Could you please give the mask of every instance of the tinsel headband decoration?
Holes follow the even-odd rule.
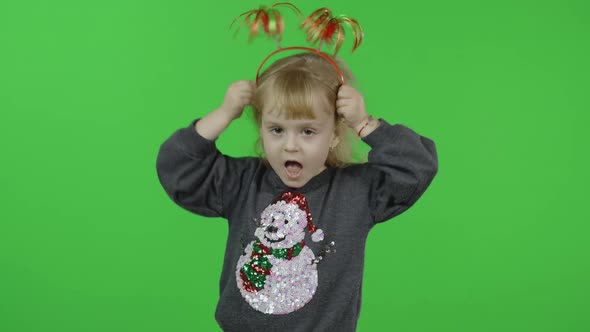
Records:
[[[329,62],[336,70],[340,78],[341,84],[345,83],[344,77],[341,70],[333,59],[321,51],[322,46],[327,45],[334,45],[332,57],[336,56],[345,37],[344,23],[348,25],[352,28],[354,35],[354,43],[351,53],[355,51],[361,43],[364,35],[361,25],[354,19],[345,15],[332,16],[331,10],[325,7],[318,9],[306,18],[300,27],[304,30],[307,35],[306,41],[313,46],[318,45],[316,49],[310,47],[300,46],[294,46],[282,48],[280,44],[284,29],[284,22],[278,8],[284,6],[291,8],[301,17],[302,15],[298,8],[289,2],[280,2],[269,6],[261,5],[259,9],[250,10],[237,16],[230,25],[230,30],[238,18],[243,17],[243,20],[238,27],[238,31],[245,23],[250,29],[249,42],[258,34],[261,25],[268,37],[276,41],[278,49],[269,54],[262,62],[259,66],[256,75],[256,82],[258,82],[260,71],[263,66],[269,58],[279,52],[291,50],[302,50],[312,52],[321,56]]]

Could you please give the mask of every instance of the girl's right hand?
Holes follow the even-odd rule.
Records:
[[[231,84],[228,88],[225,95],[223,103],[221,107],[226,113],[227,111],[229,117],[233,120],[241,116],[245,106],[251,104],[256,85],[254,81],[241,80]]]

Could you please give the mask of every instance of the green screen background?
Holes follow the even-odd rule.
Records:
[[[276,46],[263,37],[248,45],[246,28],[234,38],[228,27],[234,16],[268,2],[248,1],[54,1],[2,2],[0,6],[0,139],[2,145],[0,231],[0,331],[219,331],[214,316],[227,231],[225,220],[204,218],[177,207],[167,196],[157,180],[155,165],[159,145],[176,130],[219,106],[230,82],[254,78],[257,65]],[[437,142],[440,167],[433,184],[413,208],[398,217],[374,228],[368,239],[359,331],[590,331],[588,220],[588,146],[590,5],[585,1],[443,1],[397,2],[338,0],[302,1],[295,3],[306,15],[324,5],[360,20],[366,37],[358,51],[350,54],[351,40],[347,39],[339,53],[353,69],[371,115],[406,125]],[[234,156],[253,155],[254,130],[247,116],[233,123],[218,141],[219,149]],[[288,24],[283,46],[304,43],[292,13],[283,12]]]

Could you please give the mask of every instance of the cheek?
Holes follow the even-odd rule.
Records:
[[[270,144],[272,143],[272,139],[269,135],[268,133],[262,132],[260,133],[261,145],[265,148]]]
[[[309,151],[312,151],[313,154],[318,157],[323,157],[328,155],[329,151],[329,143],[327,143],[323,140],[319,141],[317,141],[313,144],[308,145]]]
[[[266,144],[263,145],[263,150],[265,154],[267,159],[273,159],[275,154],[273,151],[273,149],[270,145]]]
[[[263,140],[262,145],[264,151],[267,155],[268,156],[272,157],[277,153],[280,151],[280,142],[279,142],[275,139],[269,138],[271,139],[267,139]]]

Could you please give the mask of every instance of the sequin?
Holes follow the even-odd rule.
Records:
[[[306,207],[305,197],[298,193],[282,193],[281,198],[287,197],[288,199],[275,201],[262,212],[259,225],[255,231],[256,240],[249,243],[237,263],[236,270],[236,279],[237,285],[244,299],[255,309],[267,314],[287,314],[301,308],[313,298],[318,285],[317,259],[311,249],[304,244],[305,228],[311,225],[311,215]]]

